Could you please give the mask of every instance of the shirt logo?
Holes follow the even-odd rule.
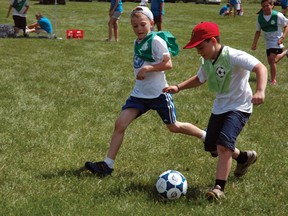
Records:
[[[225,77],[226,71],[225,73],[225,69],[221,66],[219,66],[216,70],[216,74],[221,78]]]
[[[143,50],[147,50],[148,48],[148,43],[147,42],[143,44],[141,48]]]
[[[140,58],[136,55],[134,55],[134,68],[137,69],[141,68],[144,63],[144,60]]]

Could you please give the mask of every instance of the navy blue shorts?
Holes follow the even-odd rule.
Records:
[[[217,115],[213,114],[211,114],[208,125],[207,130],[206,138],[204,144],[205,142],[205,151],[207,151],[212,152],[217,151],[217,145],[221,145],[233,151],[235,150],[236,139],[245,125],[249,118],[251,114],[250,113],[246,113],[239,111],[231,111],[229,112]]]
[[[126,104],[122,107],[122,111],[128,108],[135,108],[139,110],[140,111],[138,117],[145,113],[151,109],[156,110],[159,115],[165,124],[174,124],[176,121],[176,109],[174,105],[173,99],[171,94],[168,94],[164,93],[166,94],[161,94],[158,98],[152,99],[148,99],[138,98],[131,96],[127,99]]]
[[[266,50],[266,55],[269,56],[270,56],[271,53],[277,54],[281,54],[283,51],[283,49],[279,48],[271,48]]]
[[[13,18],[15,26],[16,27],[23,30],[25,34],[26,29],[26,25],[27,25],[26,21],[26,17],[22,17],[14,15],[13,14]]]

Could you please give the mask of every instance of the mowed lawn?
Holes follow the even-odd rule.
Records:
[[[203,143],[195,138],[168,132],[157,113],[152,111],[133,122],[127,130],[124,141],[117,158],[113,175],[106,178],[99,178],[87,172],[77,172],[87,160],[94,161],[102,160],[107,152],[115,121],[134,84],[132,59],[134,34],[130,24],[130,11],[139,3],[127,2],[123,3],[124,11],[119,22],[120,28],[120,41],[109,43],[105,41],[108,31],[108,2],[75,2],[66,1],[66,5],[41,5],[36,1],[30,1],[27,23],[35,22],[34,14],[40,11],[52,20],[58,39],[52,40],[35,38],[31,33],[30,38],[0,39],[0,211],[0,215],[148,215],[194,215],[204,216],[209,215],[270,215],[283,216],[288,215],[287,159],[288,151],[287,106],[288,78],[287,73],[288,59],[284,58],[278,65],[277,86],[267,85],[265,103],[254,108],[254,112],[238,139],[236,146],[243,150],[253,149],[258,152],[259,158],[257,162],[242,179],[233,178],[235,161],[226,188],[226,199],[221,204],[211,203],[206,200],[205,193],[214,183],[216,160],[203,150]],[[183,50],[182,48],[190,39],[192,28],[201,21],[213,21],[219,24],[222,44],[246,51],[259,59],[268,67],[263,36],[259,40],[258,48],[255,52],[250,49],[255,31],[256,12],[260,9],[260,3],[244,1],[244,17],[222,17],[217,14],[222,5],[209,5],[179,2],[165,4],[165,13],[163,28],[176,36],[180,49],[180,55],[173,58],[173,69],[166,72],[168,83],[176,84],[188,78],[196,73],[200,62],[196,50]],[[178,120],[192,123],[204,129],[207,125],[214,98],[205,85],[199,88],[184,91],[174,96]],[[187,179],[189,186],[187,195],[176,201],[162,201],[156,194],[154,188],[158,175],[169,169],[175,169],[184,174]],[[13,24],[12,17],[6,18],[9,1],[0,0],[0,24]],[[67,29],[84,29],[84,39],[66,39]],[[250,84],[255,91],[256,79],[255,74],[251,74]],[[281,10],[279,5],[274,9]],[[283,42],[288,46],[288,41]]]

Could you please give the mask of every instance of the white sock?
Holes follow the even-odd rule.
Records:
[[[203,130],[203,134],[201,138],[200,138],[204,143],[206,136],[206,132],[207,131]]]
[[[108,166],[109,168],[113,169],[114,165],[114,160],[113,160],[110,158],[106,156],[104,160],[104,161]]]

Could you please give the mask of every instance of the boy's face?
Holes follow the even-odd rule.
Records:
[[[218,54],[218,50],[217,52],[215,44],[216,39],[215,38],[211,38],[211,39],[206,40],[199,44],[199,45],[195,47],[197,49],[197,53],[202,56],[205,60],[213,59],[217,59],[216,58]]]
[[[265,15],[270,15],[272,12],[273,6],[270,4],[269,3],[267,0],[266,2],[264,2],[261,4],[264,16]]]
[[[152,21],[145,15],[140,13],[135,16],[135,15],[131,17],[131,24],[134,31],[134,32],[139,40],[141,40],[145,38],[148,33],[150,33],[152,25],[153,25],[153,21]]]

